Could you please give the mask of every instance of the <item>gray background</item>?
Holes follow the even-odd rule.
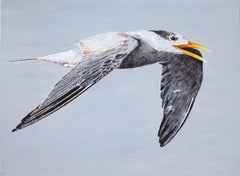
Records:
[[[171,0],[167,1],[145,0],[121,1],[99,0],[90,1],[86,0],[1,0],[1,62],[0,85],[1,89],[0,168],[0,174],[7,176],[43,176],[62,175],[75,176],[84,175],[89,176],[104,175],[129,176],[136,175],[140,176],[179,175],[190,176],[194,175],[205,176],[235,176],[239,175],[240,154],[239,101],[239,91],[240,87],[239,76],[240,59],[239,54],[239,2],[235,0]],[[140,29],[164,29],[183,34],[190,40],[205,45],[214,52],[210,53],[203,52],[204,57],[208,60],[208,64],[204,64],[204,79],[203,84],[189,118],[181,131],[165,148],[159,148],[157,133],[162,116],[161,103],[159,85],[161,70],[158,64],[135,69],[123,70],[116,70],[70,104],[43,120],[25,129],[15,133],[10,132],[28,112],[43,101],[54,84],[69,70],[59,65],[43,62],[10,63],[9,60],[34,57],[62,51],[71,48],[75,41],[95,34],[110,31],[130,31]]]

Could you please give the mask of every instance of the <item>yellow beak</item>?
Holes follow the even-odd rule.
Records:
[[[189,41],[187,44],[174,45],[172,46],[180,50],[182,53],[183,54],[190,56],[198,60],[203,61],[205,61],[203,60],[205,59],[200,56],[194,53],[192,53],[181,48],[194,48],[204,50],[210,52],[210,50],[203,46],[199,44],[195,43]]]

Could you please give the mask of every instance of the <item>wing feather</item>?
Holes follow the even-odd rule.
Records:
[[[137,46],[137,42],[134,38],[129,38],[117,46],[119,47],[112,48],[104,52],[96,53],[87,59],[86,59],[79,63],[55,85],[53,89],[49,94],[45,101],[38,106],[26,116],[22,120],[20,124],[14,129],[11,131],[15,131],[21,129],[30,125],[40,120],[59,109],[67,104],[81,94],[100,80],[109,73],[115,68],[119,67],[122,61],[127,55],[130,52]]]
[[[163,117],[158,134],[159,138],[159,141],[162,146],[166,145],[177,133],[181,128],[186,120],[190,112],[193,105],[198,92],[200,88],[203,76],[202,67],[202,62],[195,59],[189,56],[180,54],[163,63],[161,63],[163,66],[161,85],[161,93],[163,112]],[[199,51],[194,49],[185,49],[200,55],[201,55]]]

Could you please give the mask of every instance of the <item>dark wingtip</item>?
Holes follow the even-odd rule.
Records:
[[[18,130],[16,128],[11,131],[12,132],[14,132]]]
[[[13,129],[12,132],[14,132],[18,130],[22,129],[22,124],[20,122],[20,124],[16,126],[17,127]]]
[[[168,135],[164,135],[165,130],[164,129],[160,131],[161,128],[160,127],[158,134],[159,139],[160,147],[163,147],[170,142],[175,135],[172,136],[172,133],[166,134]]]
[[[169,141],[165,141],[160,138],[159,139],[160,147],[164,147],[168,142]]]
[[[165,145],[166,144],[161,144],[160,142],[160,147],[162,147],[162,149]]]

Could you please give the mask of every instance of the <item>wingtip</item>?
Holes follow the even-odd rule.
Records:
[[[161,144],[160,142],[160,146],[162,149],[165,145],[166,144]]]
[[[17,128],[16,128],[11,131],[12,132],[14,132],[18,130]]]
[[[164,148],[163,147],[168,143],[168,141],[164,141],[160,139],[162,138],[159,138],[160,147]]]
[[[160,147],[164,147],[165,146],[171,141],[173,137],[168,136],[170,135],[164,136],[163,135],[159,130],[158,136],[159,138]]]
[[[22,129],[22,124],[20,122],[20,124],[16,126],[17,127],[13,129],[12,132],[14,132],[18,130]]]

